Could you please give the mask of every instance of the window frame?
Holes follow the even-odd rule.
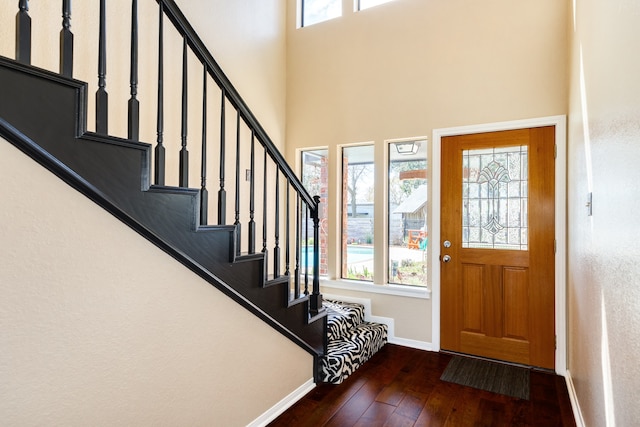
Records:
[[[382,3],[372,5],[362,8],[362,0],[354,0],[355,2],[354,7],[354,11],[357,12],[370,9],[374,7],[382,5],[393,1],[395,0],[387,0]]]
[[[308,1],[313,1],[311,0],[298,0],[297,17],[298,24],[298,28],[303,28],[314,25],[329,21],[343,16],[343,0],[335,0],[340,3],[340,12],[338,15],[334,16],[314,22],[310,23],[306,23],[305,16],[305,11],[307,6],[306,3]]]
[[[408,138],[397,138],[379,141],[374,140],[326,146],[310,146],[296,148],[296,167],[302,179],[302,152],[328,149],[327,165],[328,169],[328,178],[327,227],[329,232],[327,236],[328,244],[328,275],[320,277],[320,281],[323,288],[348,291],[356,291],[376,294],[397,296],[421,299],[431,299],[433,285],[430,273],[426,285],[410,285],[389,283],[388,276],[388,211],[389,147],[390,143],[413,141],[422,141],[425,147],[427,164],[430,165],[431,143],[427,136],[417,136]],[[374,145],[374,178],[376,183],[381,182],[374,190],[374,215],[383,215],[375,221],[375,228],[377,232],[374,238],[375,252],[374,264],[376,269],[373,281],[365,281],[342,278],[342,240],[342,201],[343,197],[342,178],[342,148],[361,145]],[[427,166],[428,192],[432,192],[432,167]],[[429,229],[434,218],[430,210],[431,201],[429,197],[428,206]],[[430,269],[433,261],[430,254],[428,260]]]
[[[376,198],[375,194],[376,164],[375,160],[376,144],[372,141],[362,143],[339,145],[339,177],[340,189],[338,202],[340,207],[339,211],[340,222],[339,231],[340,241],[340,249],[339,258],[340,266],[336,275],[341,280],[348,280],[360,283],[366,283],[375,284],[377,275],[375,258],[376,248],[375,223],[372,227],[372,246],[374,259],[371,274],[371,280],[353,279],[344,276],[349,273],[345,273],[343,267],[347,268],[348,258],[345,260],[347,254],[343,251],[348,244],[344,244],[342,240],[346,234],[348,237],[348,231],[344,229],[345,219],[345,214],[348,220],[348,208],[346,212],[344,207],[348,205],[348,193],[345,195],[344,188],[344,150],[362,147],[372,147],[372,177],[374,182],[373,209],[374,219],[376,214]]]
[[[428,138],[404,138],[385,141],[385,148],[386,152],[385,161],[385,194],[384,205],[386,239],[385,240],[385,284],[396,286],[405,286],[421,288],[429,288],[430,282],[430,278],[428,273],[429,255],[431,249],[428,244],[421,255],[423,265],[423,273],[426,278],[424,284],[413,284],[392,282],[393,278],[391,248],[392,250],[391,239],[392,226],[391,221],[391,203],[390,199],[391,185],[390,181],[391,175],[392,162],[400,161],[409,162],[424,162],[425,171],[429,171],[428,152]],[[429,217],[428,208],[428,194],[429,178],[427,172],[427,176],[423,178],[425,182],[421,185],[425,186],[424,191],[426,191],[424,228],[420,230],[426,234],[420,234],[421,238],[426,238],[428,243],[428,221]],[[398,146],[410,144],[416,150],[404,153],[400,153]],[[394,144],[398,154],[393,161],[391,154],[394,148]],[[406,258],[411,259],[417,254],[412,254]],[[410,194],[419,189],[417,185]],[[402,155],[407,155],[407,158],[402,159]],[[405,231],[403,226],[403,242]],[[401,262],[405,262],[405,258],[402,258]],[[407,248],[411,247],[407,242]],[[398,265],[398,271],[402,268]],[[425,272],[424,267],[428,267]]]

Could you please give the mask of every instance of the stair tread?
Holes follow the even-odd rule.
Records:
[[[323,304],[327,310],[328,314],[327,322],[328,336],[329,340],[336,339],[345,334],[352,328],[361,323],[364,322],[364,307],[362,304],[331,300],[325,300]]]

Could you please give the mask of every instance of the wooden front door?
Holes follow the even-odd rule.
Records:
[[[555,283],[554,279],[555,215],[555,130],[552,126],[447,137],[442,138],[441,232],[440,253],[441,283],[441,349],[551,369],[555,366]]]

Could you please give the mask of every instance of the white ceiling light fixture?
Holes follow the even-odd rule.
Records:
[[[396,143],[395,145],[398,153],[404,155],[410,155],[415,154],[419,151],[420,144],[416,142],[407,142],[403,143]]]

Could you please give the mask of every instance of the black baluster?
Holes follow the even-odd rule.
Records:
[[[163,1],[159,1],[159,26],[158,30],[159,38],[158,47],[159,45],[158,58],[158,80],[157,133],[157,144],[155,148],[155,184],[162,186],[165,184],[165,148],[163,145],[163,118],[164,114],[163,103],[163,22],[164,15],[163,6]]]
[[[31,63],[31,19],[28,13],[28,0],[19,0],[19,10],[16,16],[16,60],[27,65]]]
[[[305,231],[305,260],[304,283],[304,295],[309,295],[308,282],[308,274],[309,266],[308,268],[309,260],[309,250],[308,252],[309,244],[308,222],[309,214],[308,206],[305,202],[305,212],[304,216],[305,224],[304,223]]]
[[[182,94],[181,137],[181,149],[179,155],[179,187],[188,187],[189,167],[189,154],[187,148],[187,129],[188,125],[187,114],[187,98],[188,94],[187,77],[188,72],[187,67],[187,42],[186,37],[183,37],[183,52],[182,75]]]
[[[139,102],[137,98],[138,72],[138,5],[137,0],[132,0],[132,7],[131,31],[130,66],[130,94],[131,96],[128,103],[128,139],[137,141],[139,138]]]
[[[218,224],[222,225],[226,224],[226,202],[225,177],[225,104],[225,90],[222,88],[221,99],[221,109],[220,142],[220,188],[218,192]]]
[[[319,273],[320,269],[319,236],[319,223],[320,197],[316,195],[313,198],[315,202],[312,212],[314,245],[313,285],[313,291],[310,300],[310,310],[312,314],[317,314],[324,310],[322,300],[322,296],[320,292]]]
[[[236,254],[239,255],[241,251],[241,234],[240,211],[240,113],[238,109],[237,113],[236,132],[236,166],[235,189],[235,220],[234,225],[236,229]]]
[[[289,276],[290,274],[289,268],[290,260],[290,182],[287,178],[286,200],[285,205],[286,210],[285,217],[285,275]]]
[[[249,206],[250,212],[249,228],[248,232],[249,236],[248,239],[249,253],[251,254],[255,253],[255,223],[254,219],[255,203],[255,181],[254,177],[255,173],[255,139],[254,132],[252,129],[251,138],[250,161],[250,208]]]
[[[267,253],[267,150],[266,145],[264,149],[263,186],[263,247],[262,252]]]
[[[280,198],[279,191],[279,168],[276,164],[275,198],[275,225],[274,223],[275,231],[274,262],[274,278],[280,277],[280,258],[279,235],[279,208],[280,210],[279,202]]]
[[[106,0],[100,0],[99,45],[98,76],[98,89],[96,93],[96,132],[100,134],[108,134],[108,95],[105,89],[106,85]]]
[[[73,35],[70,29],[71,25],[71,0],[63,0],[62,9],[62,28],[60,32],[60,73],[67,77],[72,77],[73,73],[73,41],[74,43]]]
[[[295,257],[294,280],[294,291],[296,299],[300,297],[300,244],[301,222],[300,197],[299,193],[296,193],[296,231],[295,235],[296,243]]]
[[[201,173],[200,207],[200,224],[205,226],[208,222],[208,191],[206,187],[207,173],[207,146],[206,142],[207,134],[207,77],[208,71],[205,63],[203,74],[203,105],[202,124]]]
[[[264,271],[264,277],[268,277],[268,263],[267,240],[267,178],[267,148],[265,144],[264,149],[263,176],[263,241],[262,252],[264,255],[263,265]]]

